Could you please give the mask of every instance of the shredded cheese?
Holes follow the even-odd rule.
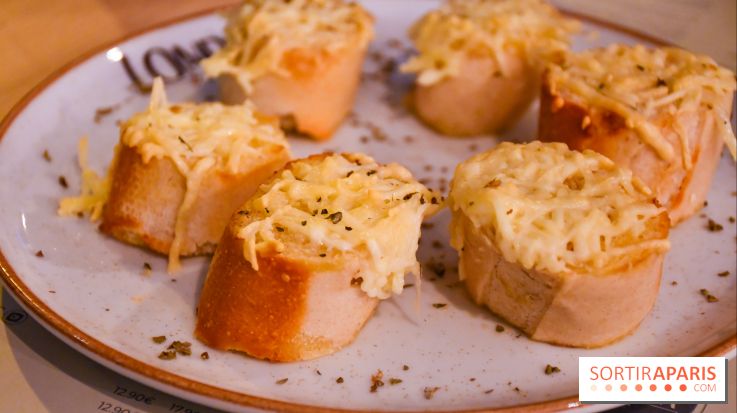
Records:
[[[249,200],[242,210],[250,218],[235,235],[244,240],[244,257],[256,271],[259,267],[258,252],[267,247],[274,247],[278,251],[284,250],[286,241],[295,237],[324,251],[324,257],[336,252],[365,251],[371,258],[371,265],[362,275],[361,289],[371,297],[388,298],[392,293],[400,294],[403,288],[405,274],[410,271],[419,276],[419,266],[415,256],[423,218],[439,209],[443,201],[440,195],[429,190],[414,179],[409,171],[397,164],[379,165],[370,157],[360,154],[326,155],[318,160],[309,158],[293,162],[269,183],[263,185],[257,194]]]
[[[88,160],[88,138],[83,136],[78,143],[78,162],[81,172],[81,187],[79,196],[71,197],[65,197],[60,200],[59,207],[57,213],[62,216],[70,216],[89,215],[91,221],[96,221],[101,217],[104,206],[108,198],[110,192],[112,180],[112,172],[119,147],[115,146],[113,160],[105,177],[101,177],[89,167]]]
[[[541,71],[545,61],[558,59],[568,49],[570,35],[579,30],[579,22],[564,17],[551,6],[541,0],[447,0],[441,8],[427,14],[410,29],[410,36],[419,52],[401,67],[402,72],[418,74],[417,82],[422,85],[430,85],[458,75],[462,61],[468,57],[489,57],[496,60],[502,75],[509,73],[509,56],[519,56],[525,58],[529,64]]]
[[[664,160],[672,160],[676,155],[676,148],[663,137],[661,131],[652,121],[658,115],[664,113],[674,114],[705,110],[720,127],[721,135],[733,158],[737,156],[735,138],[729,122],[730,108],[724,105],[725,96],[732,96],[737,86],[734,73],[719,66],[709,57],[696,55],[678,48],[647,48],[641,45],[629,46],[615,44],[608,47],[568,55],[564,62],[550,65],[550,84],[556,94],[563,91],[580,96],[585,104],[605,108],[625,118],[628,126]],[[692,168],[691,150],[687,133],[676,117],[674,128],[678,136],[682,165],[687,171]]]
[[[235,174],[250,163],[246,160],[266,157],[264,148],[272,145],[288,147],[286,140],[278,125],[258,116],[251,104],[228,106],[217,103],[205,103],[201,104],[187,103],[171,105],[167,101],[162,80],[158,77],[154,82],[148,110],[135,115],[122,125],[121,144],[137,148],[145,163],[154,158],[168,158],[174,163],[179,173],[186,178],[186,193],[177,213],[173,241],[170,248],[168,271],[173,273],[180,267],[179,258],[181,245],[186,235],[186,227],[198,189],[207,173],[214,169]]]
[[[541,143],[536,141],[528,144],[503,143],[491,150],[475,156],[459,165],[454,176],[448,201],[453,213],[451,228],[451,243],[455,249],[462,251],[464,237],[460,217],[465,216],[478,228],[489,229],[493,242],[507,261],[521,264],[524,268],[550,271],[556,273],[568,273],[587,268],[603,268],[621,257],[634,251],[666,251],[669,247],[668,239],[647,239],[646,233],[648,220],[664,212],[663,208],[655,205],[651,191],[627,170],[620,169],[609,159],[592,151],[576,152],[559,143]],[[623,246],[616,238],[628,235],[633,241]]]
[[[273,73],[287,77],[291,76],[290,65],[287,56],[292,53],[310,56],[319,65],[324,56],[337,53],[346,48],[364,48],[373,37],[373,17],[359,5],[341,0],[246,0],[240,8],[227,19],[225,47],[201,63],[208,77],[216,77],[222,74],[232,74],[249,93],[252,81],[268,73]]]
[[[252,164],[251,160],[258,160],[267,156],[267,149],[276,146],[288,149],[288,144],[281,130],[273,119],[260,116],[249,103],[241,105],[228,106],[217,103],[186,103],[170,105],[167,100],[162,79],[155,78],[148,110],[135,114],[121,126],[120,144],[136,149],[146,164],[152,159],[168,159],[172,161],[180,174],[186,179],[186,191],[183,201],[178,207],[174,231],[174,238],[169,251],[168,272],[175,272],[180,266],[179,259],[182,243],[186,236],[187,223],[201,183],[209,172],[218,171],[233,174],[241,173]],[[59,212],[63,216],[91,210],[91,219],[98,219],[109,196],[115,160],[113,161],[106,177],[101,179],[87,167],[87,143],[84,138],[80,143],[80,166],[83,172],[82,193],[80,197],[66,198],[61,201]]]

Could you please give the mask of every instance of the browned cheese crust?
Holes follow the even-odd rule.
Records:
[[[719,131],[705,109],[697,113],[681,112],[675,115],[663,111],[653,120],[653,124],[661,131],[662,135],[674,149],[674,155],[671,160],[664,160],[630,128],[626,126],[624,117],[609,110],[589,105],[578,97],[567,93],[558,86],[552,85],[548,72],[543,77],[539,124],[539,140],[565,143],[572,149],[578,150],[591,149],[606,156],[622,167],[628,168],[652,189],[660,203],[667,208],[673,225],[691,216],[703,206],[719,161],[724,143]],[[681,116],[680,121],[687,133],[693,168],[685,170],[682,161],[682,148],[675,127],[675,116]],[[732,96],[727,96],[722,101],[727,113],[731,112]]]

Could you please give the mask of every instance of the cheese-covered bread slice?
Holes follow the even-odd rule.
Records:
[[[179,266],[179,257],[213,252],[232,213],[255,192],[260,184],[270,177],[290,159],[288,144],[274,119],[261,116],[248,104],[228,107],[218,103],[192,103],[168,104],[161,79],[154,82],[150,106],[147,110],[136,114],[122,124],[119,144],[107,179],[98,192],[104,193],[96,205],[97,216],[102,218],[101,231],[131,244],[143,246],[169,256],[169,270],[173,273]],[[60,212],[70,214],[82,211],[86,207],[79,201],[93,197],[62,200]]]
[[[373,36],[373,17],[358,4],[341,0],[249,0],[230,15],[225,31],[226,46],[201,64],[208,77],[218,78],[221,98],[225,103],[239,103],[248,97],[265,113],[282,117],[286,125],[320,140],[329,138],[351,108],[360,81],[361,69],[367,45]]]
[[[419,53],[401,67],[402,72],[417,73],[416,86],[410,97],[413,108],[419,119],[443,134],[460,136],[496,132],[512,124],[527,108],[538,92],[540,75],[546,62],[558,60],[568,48],[570,35],[578,29],[578,23],[563,16],[542,0],[447,0],[440,9],[428,13],[411,28],[410,35]]]
[[[527,144],[503,143],[460,164],[455,171],[448,201],[452,211],[451,244],[460,254],[459,272],[474,300],[521,329],[533,339],[567,346],[592,347],[605,345],[633,331],[653,306],[658,292],[664,255],[669,248],[668,236],[669,224],[667,212],[655,202],[652,193],[627,170],[618,168],[612,161],[592,151],[577,152],[568,150],[564,144],[535,142]]]
[[[242,351],[253,357],[275,361],[306,360],[335,352],[350,343],[373,312],[379,300],[402,292],[406,273],[420,274],[416,255],[422,219],[437,210],[443,200],[414,179],[408,170],[397,164],[381,165],[363,154],[324,154],[290,162],[281,172],[259,190],[232,218],[217,249],[200,296],[195,335],[206,344],[217,349]]]
[[[702,207],[725,143],[735,157],[735,138],[729,121],[736,84],[734,74],[716,64],[712,59],[675,48],[651,48],[616,45],[569,55],[562,63],[551,65],[544,76],[540,109],[539,138],[544,141],[560,141],[577,150],[591,149],[603,154],[619,165],[630,169],[653,190],[660,203],[668,209],[672,224],[682,221]]]

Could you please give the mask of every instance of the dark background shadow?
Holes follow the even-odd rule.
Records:
[[[135,412],[171,412],[174,405],[183,406],[181,412],[216,413],[220,411],[180,399],[131,380],[89,359],[51,334],[25,312],[4,289],[1,298],[3,313],[3,325],[13,357],[22,375],[18,380],[25,380],[49,412],[99,412],[103,402],[111,404],[110,411],[117,407]],[[153,398],[149,404],[137,401],[123,395],[116,394],[116,389],[121,392],[120,388],[127,389],[127,395],[131,392]],[[0,401],[0,411],[14,404]],[[5,374],[10,374],[7,366],[0,366],[0,370]]]

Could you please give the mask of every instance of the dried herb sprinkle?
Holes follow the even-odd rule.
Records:
[[[700,294],[706,298],[707,302],[711,303],[719,301],[717,297],[713,295],[706,289],[701,289],[700,292]]]
[[[334,224],[335,224],[339,223],[342,219],[342,213],[340,212],[336,212],[331,214],[326,217]]]
[[[546,375],[549,375],[560,372],[560,368],[556,366],[553,366],[549,364],[547,364],[544,371]]]

